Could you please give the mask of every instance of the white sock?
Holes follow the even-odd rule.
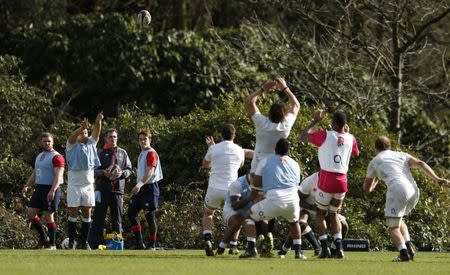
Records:
[[[235,246],[239,245],[238,244],[238,242],[236,241],[230,241],[230,245]]]
[[[327,234],[326,234],[319,236],[319,240],[322,241],[323,240],[327,240],[328,237]]]
[[[88,218],[82,218],[84,217],[81,218],[82,222],[89,223],[91,222],[91,218],[90,217]]]
[[[337,232],[334,236],[334,240],[341,239],[342,239],[342,234],[340,231],[338,234]]]
[[[221,241],[219,245],[219,247],[224,249],[228,246],[227,245],[225,242]]]
[[[210,230],[204,230],[203,233],[203,235],[210,234],[212,234],[212,231]]]
[[[311,231],[312,231],[311,227],[309,226],[308,226],[302,231],[302,235],[306,235],[307,234]]]
[[[247,237],[247,241],[254,242],[256,242],[256,238],[252,237]]]
[[[301,239],[293,239],[293,243],[294,245],[298,244],[301,245]]]
[[[77,222],[77,217],[73,217],[69,216],[68,219],[68,221],[73,222]]]
[[[410,237],[409,233],[405,233],[407,234],[403,234],[404,241],[406,242],[410,241]]]

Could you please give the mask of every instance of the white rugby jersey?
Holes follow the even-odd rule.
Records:
[[[254,122],[256,135],[255,154],[271,154],[275,153],[275,146],[279,139],[288,137],[297,117],[292,113],[289,112],[285,117],[284,121],[279,123],[275,123],[271,122],[269,118],[258,112],[252,116],[252,121]]]
[[[333,130],[329,131],[326,131],[326,138],[322,145],[319,147],[318,154],[321,169],[325,170],[329,172],[345,174],[347,173],[353,145],[354,140],[354,136],[349,133],[339,133]]]
[[[245,159],[245,154],[243,149],[232,141],[225,140],[212,146],[208,150],[208,151],[204,158],[206,161],[210,161],[211,170],[209,179],[209,183],[208,187],[212,187],[219,190],[228,190],[229,185],[238,178],[238,171],[241,165]]]
[[[395,183],[399,183],[412,186],[417,187],[417,185],[410,171],[409,164],[409,160],[412,156],[408,154],[403,152],[385,150],[378,153],[370,162],[367,169],[367,178],[378,178],[384,182],[388,188]]]

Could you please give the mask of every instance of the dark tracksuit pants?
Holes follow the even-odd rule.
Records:
[[[99,247],[97,246],[104,243],[103,233],[104,233],[105,222],[108,209],[108,207],[110,211],[111,223],[111,232],[121,233],[122,231],[123,199],[123,194],[119,192],[112,192],[110,187],[108,188],[104,188],[103,189],[101,185],[96,191],[96,204],[94,210],[93,219],[90,232],[89,241],[91,248],[95,249]]]

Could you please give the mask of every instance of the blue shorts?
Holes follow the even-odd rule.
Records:
[[[28,203],[28,207],[43,210],[41,211],[55,212],[57,211],[61,196],[61,187],[58,188],[55,193],[54,200],[49,204],[47,201],[47,196],[52,186],[50,185],[45,185],[37,184],[32,196],[29,202]]]
[[[130,203],[129,208],[130,208],[137,212],[143,209],[146,210],[152,210],[156,209],[158,205],[159,193],[159,182],[155,182],[157,183],[150,184],[146,184],[142,187],[141,188],[138,194],[134,195],[130,198]]]

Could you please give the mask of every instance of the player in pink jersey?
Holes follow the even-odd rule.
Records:
[[[319,110],[314,113],[314,120],[302,131],[301,141],[311,143],[319,148],[318,153],[320,168],[318,188],[315,199],[317,207],[317,216],[316,223],[322,250],[318,258],[326,258],[330,257],[330,252],[327,243],[327,226],[325,221],[325,217],[328,213],[331,225],[331,231],[334,236],[334,243],[337,249],[337,258],[344,258],[342,246],[342,229],[337,213],[341,207],[344,198],[347,191],[347,174],[350,157],[359,155],[359,151],[356,138],[350,134],[345,113],[341,111],[336,111],[332,118],[332,130],[327,130],[311,131],[311,129],[321,122],[325,117],[324,111]]]

